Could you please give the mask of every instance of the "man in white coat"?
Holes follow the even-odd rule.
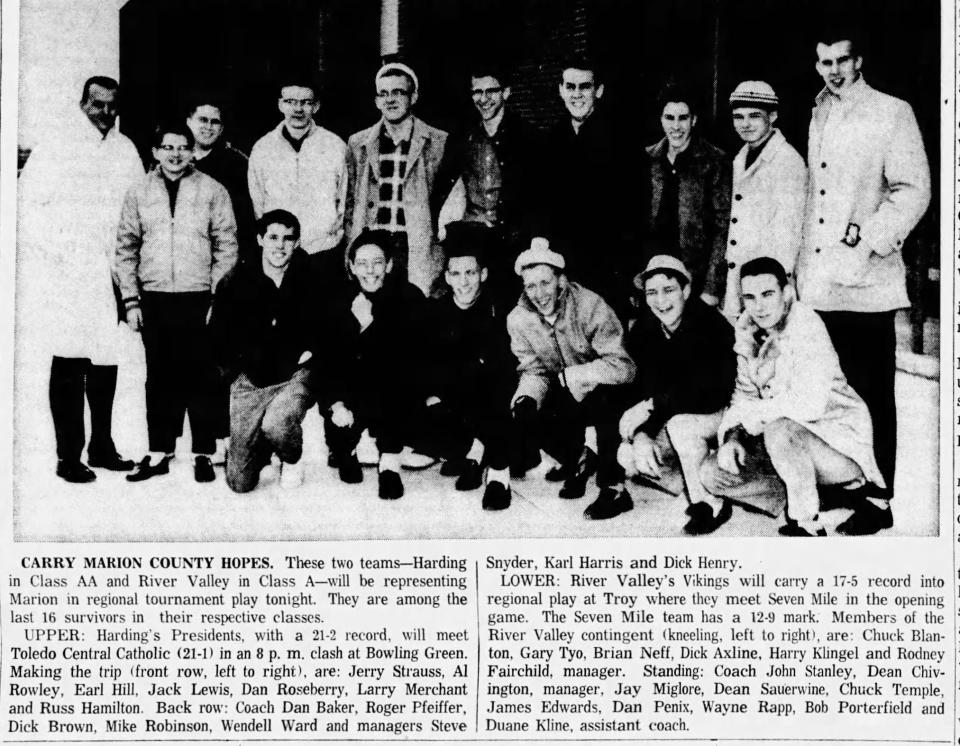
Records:
[[[807,185],[807,169],[804,160],[775,126],[778,115],[779,100],[773,88],[764,81],[744,81],[737,86],[730,97],[733,127],[744,144],[733,160],[733,194],[726,252],[727,276],[722,311],[733,324],[742,310],[739,276],[744,263],[761,255],[776,258],[792,277],[801,244]]]
[[[97,475],[80,460],[86,441],[84,425],[84,395],[90,407],[91,435],[87,457],[90,466],[119,471],[131,470],[134,463],[118,455],[112,436],[112,411],[122,339],[113,282],[113,255],[121,208],[126,190],[144,176],[143,167],[134,144],[116,129],[119,90],[116,80],[98,75],[86,81],[79,106],[59,136],[41,144],[33,151],[20,178],[19,246],[24,290],[28,291],[23,307],[34,342],[43,346],[43,355],[51,357],[49,396],[57,444],[57,475],[69,482],[91,482]]]
[[[893,525],[889,501],[893,493],[896,454],[895,343],[894,317],[897,309],[909,307],[902,245],[926,210],[930,200],[930,173],[922,139],[911,105],[871,88],[861,75],[862,55],[846,29],[822,34],[817,47],[817,69],[826,86],[817,96],[809,131],[810,184],[803,246],[798,266],[798,289],[801,300],[818,311],[827,327],[847,379],[868,406],[873,421],[877,460],[888,489],[866,501],[838,530],[849,535],[871,534]]]

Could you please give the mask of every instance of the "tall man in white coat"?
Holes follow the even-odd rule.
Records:
[[[722,312],[734,324],[742,311],[740,280],[740,269],[747,261],[764,255],[777,259],[791,277],[800,251],[807,187],[807,169],[804,160],[775,125],[778,115],[779,100],[773,88],[764,81],[744,81],[736,87],[729,99],[734,129],[744,144],[733,160],[733,185],[726,255],[727,271]]]
[[[871,88],[861,75],[862,55],[848,29],[823,33],[817,47],[817,70],[826,85],[817,97],[810,124],[808,156],[810,179],[804,244],[799,262],[798,288],[801,301],[817,310],[826,324],[847,379],[868,406],[873,422],[877,460],[888,490],[858,503],[861,507],[837,529],[849,535],[872,534],[893,524],[889,501],[893,494],[896,453],[895,350],[894,312],[909,306],[902,246],[930,202],[930,172],[922,138],[910,104]]]
[[[145,175],[135,145],[116,129],[120,89],[114,79],[96,76],[86,80],[79,105],[59,134],[34,149],[19,180],[20,198],[19,248],[21,268],[21,333],[27,333],[31,355],[40,347],[50,366],[49,398],[57,445],[57,475],[69,482],[91,482],[97,475],[80,460],[86,441],[84,422],[84,396],[90,406],[91,434],[87,457],[90,466],[120,471],[132,469],[134,464],[118,455],[112,436],[112,413],[122,341],[112,277],[114,246],[125,191]]]

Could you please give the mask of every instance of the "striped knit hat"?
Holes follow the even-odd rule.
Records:
[[[731,108],[742,107],[760,108],[767,110],[772,110],[778,108],[779,100],[774,90],[768,83],[761,81],[744,81],[739,84],[730,96],[729,100]]]

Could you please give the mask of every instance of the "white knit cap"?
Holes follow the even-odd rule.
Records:
[[[515,262],[515,273],[521,276],[523,269],[540,264],[551,266],[562,271],[565,267],[565,260],[562,255],[550,249],[549,241],[542,237],[536,237],[532,239],[530,248],[520,253]]]
[[[767,83],[763,81],[743,81],[735,89],[729,99],[731,107],[738,107],[736,106],[763,108],[776,108],[779,104],[779,100],[773,88]]]
[[[398,72],[408,75],[411,79],[413,83],[413,90],[411,93],[418,91],[419,87],[418,77],[411,67],[401,62],[392,62],[382,65],[375,77],[375,85],[379,82],[380,78],[388,74],[392,74]]]

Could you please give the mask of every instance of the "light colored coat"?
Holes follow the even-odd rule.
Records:
[[[31,154],[19,179],[20,212],[18,245],[20,308],[41,333],[34,336],[47,352],[61,357],[88,358],[96,365],[117,365],[122,343],[112,280],[116,234],[124,197],[130,187],[145,176],[135,145],[114,127],[104,137],[78,108],[60,136],[40,144]]]
[[[250,194],[256,219],[272,209],[285,209],[296,215],[301,226],[301,246],[310,254],[335,248],[342,241],[348,179],[346,168],[346,145],[337,135],[317,125],[305,137],[298,153],[282,135],[283,122],[259,139],[251,150],[247,175]]]
[[[857,463],[868,480],[881,487],[885,484],[875,460],[871,417],[865,403],[847,382],[825,326],[817,313],[802,303],[794,302],[789,307],[783,329],[771,332],[759,346],[755,337],[758,328],[747,313],[742,314],[735,327],[735,351],[738,357],[737,379],[730,407],[724,413],[718,434],[721,443],[728,431],[741,424],[750,434],[759,435],[767,424],[783,417],[804,426],[837,451]]]
[[[236,262],[238,253],[235,219],[227,190],[216,180],[194,169],[180,178],[174,213],[171,217],[169,194],[158,166],[130,190],[125,200],[116,239],[117,271],[121,293],[125,301],[139,297],[141,290],[153,292],[213,292],[220,281]]]
[[[779,130],[774,129],[767,143],[749,168],[745,168],[748,146],[744,145],[733,160],[733,198],[731,202],[731,218],[726,248],[727,278],[723,314],[735,321],[742,309],[740,294],[740,269],[745,262],[761,256],[768,256],[778,260],[788,273],[792,273],[801,247],[805,204],[807,196],[807,169],[802,157],[787,141]]]
[[[435,244],[430,208],[430,199],[436,175],[442,160],[448,134],[442,130],[433,127],[414,117],[403,191],[404,215],[407,232],[408,250],[408,280],[426,294],[430,294],[436,279],[442,271],[443,258],[442,251]],[[348,170],[350,183],[347,213],[347,245],[365,228],[373,227],[376,223],[379,146],[379,138],[382,121],[353,135],[348,140]]]
[[[801,299],[814,308],[825,311],[881,312],[908,307],[905,267],[901,251],[903,243],[927,209],[931,195],[929,166],[920,133],[912,108],[906,102],[873,89],[861,78],[841,100],[824,89],[817,97],[809,129],[810,185],[803,247],[798,266],[798,287]],[[842,241],[851,223],[859,226],[860,243],[852,248]]]
[[[531,396],[540,406],[552,383],[556,383],[562,371],[570,381],[574,378],[596,385],[617,385],[632,382],[636,372],[635,364],[625,350],[623,328],[610,306],[597,294],[561,276],[556,321],[553,325],[547,322],[524,294],[507,318],[507,328],[510,335],[512,352],[518,361],[519,383],[511,402],[523,396]]]

